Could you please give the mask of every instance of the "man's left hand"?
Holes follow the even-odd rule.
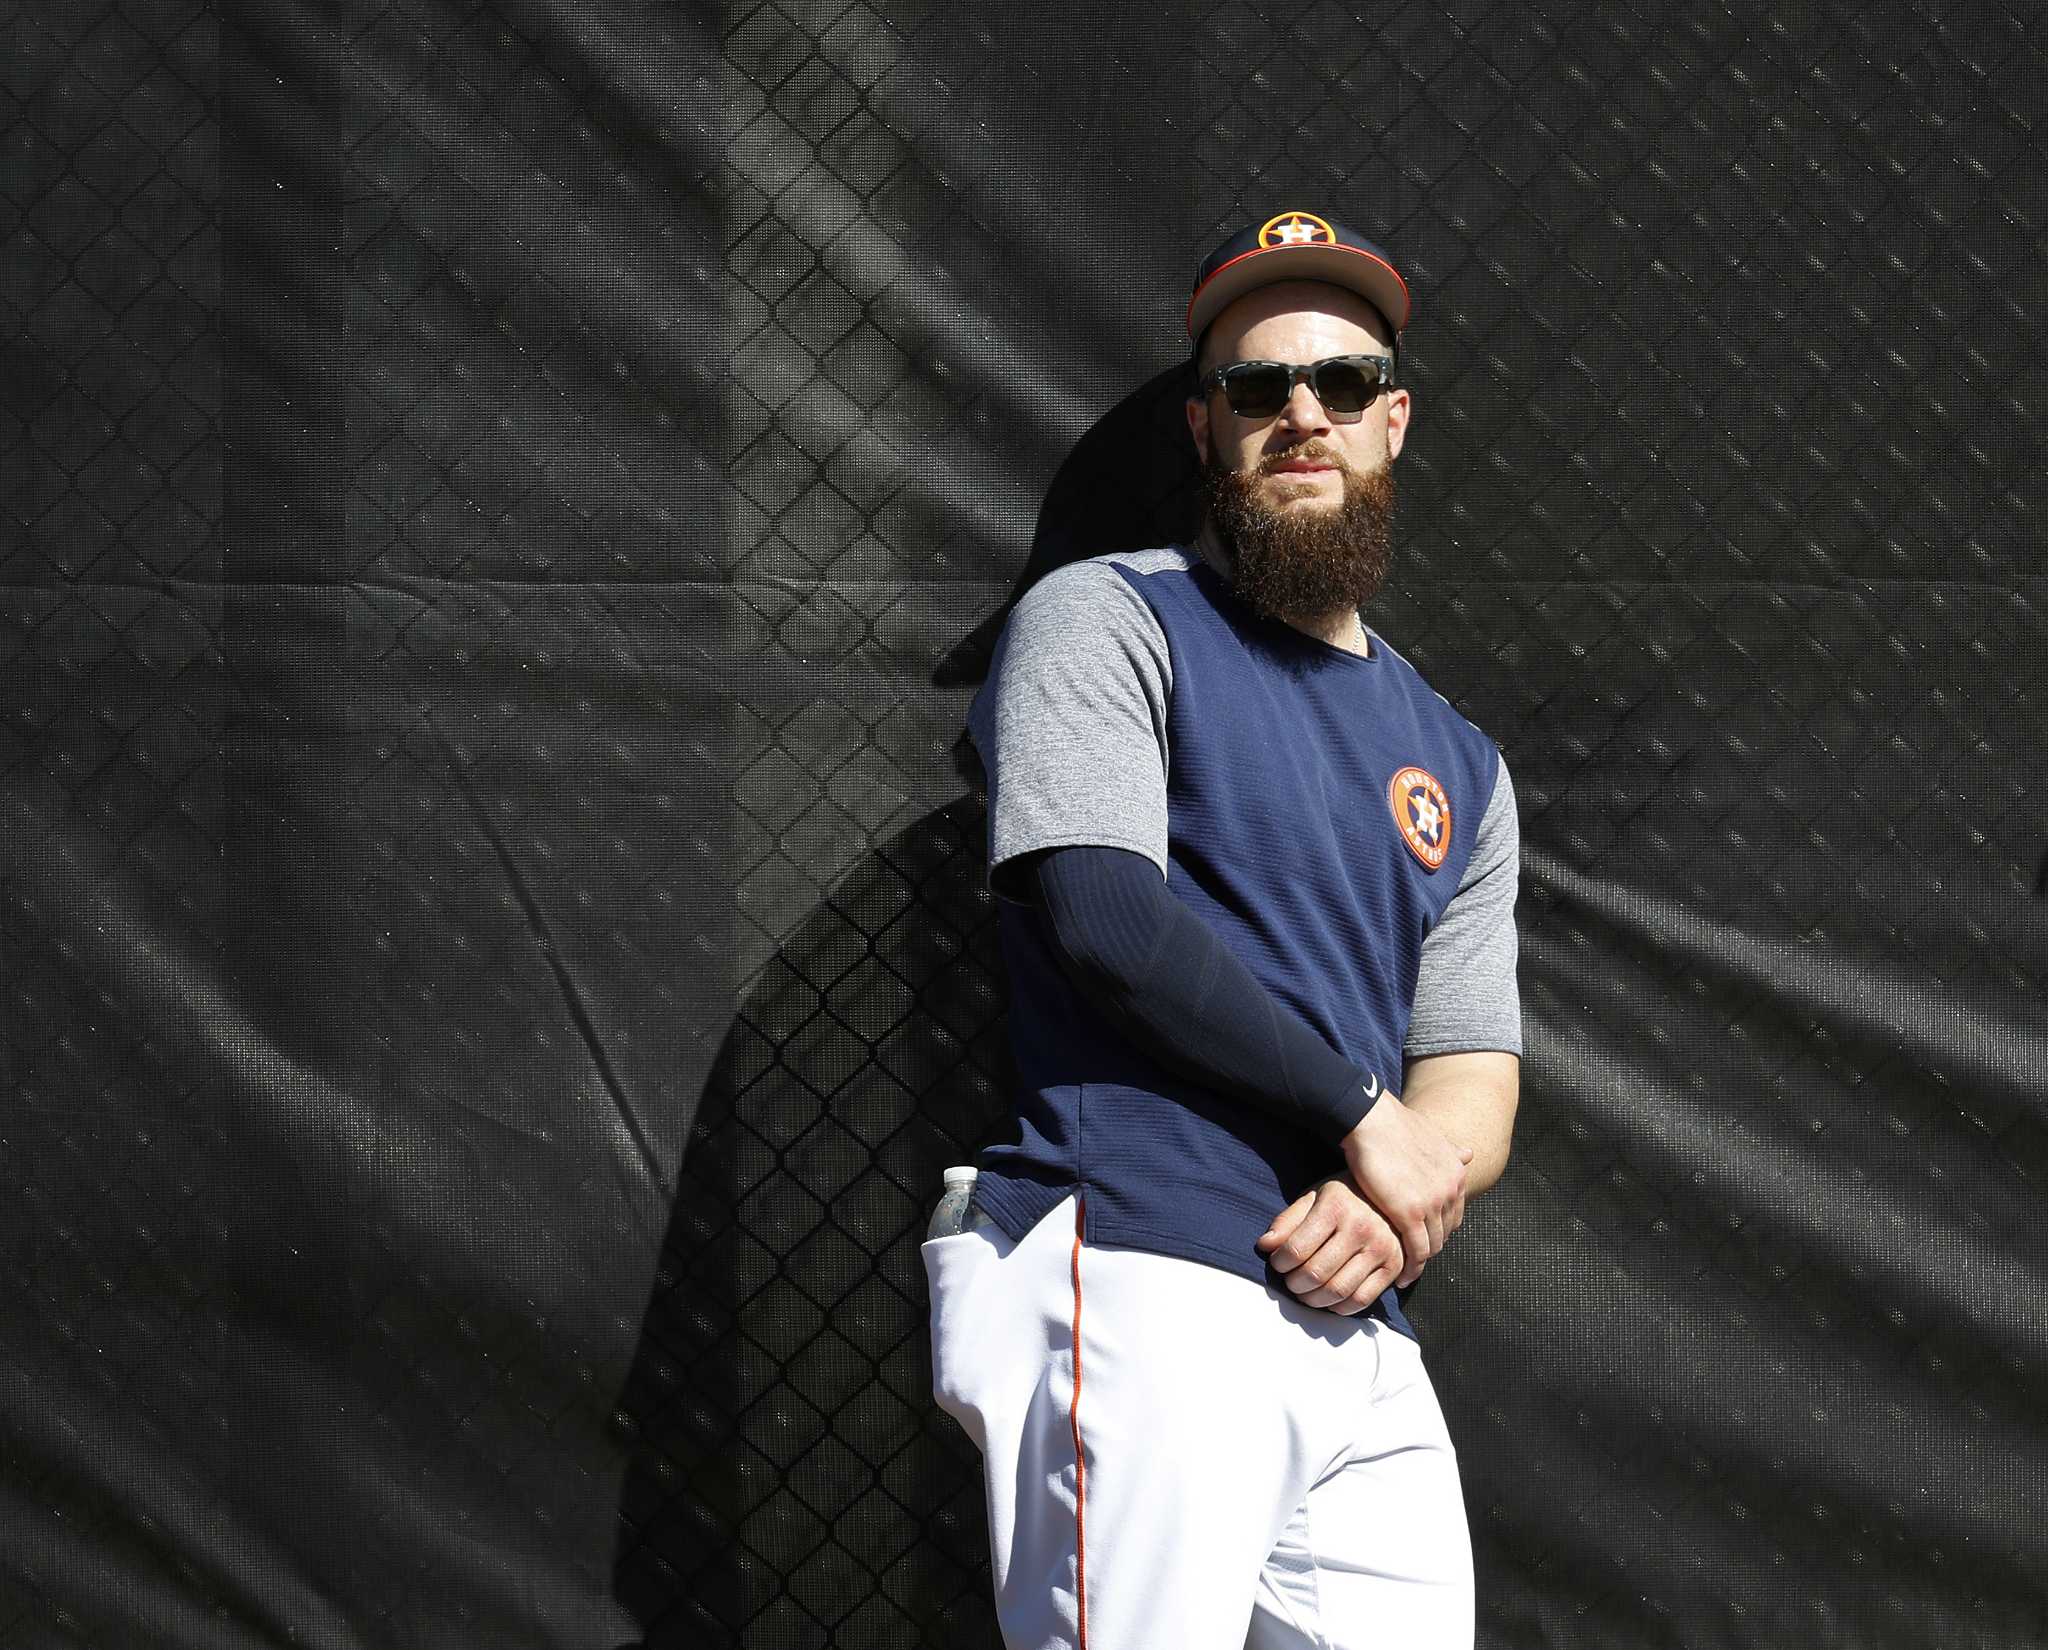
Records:
[[[1351,1316],[1370,1307],[1405,1268],[1401,1245],[1386,1220],[1342,1176],[1325,1180],[1279,1214],[1255,1245],[1268,1259],[1287,1287],[1304,1304]]]

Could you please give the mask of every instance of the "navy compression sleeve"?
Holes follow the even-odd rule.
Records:
[[[1273,997],[1202,919],[1169,890],[1156,867],[1141,854],[1109,847],[1075,846],[1050,850],[1031,861],[1031,883],[1069,980],[1137,1046],[1170,1071],[1299,1122],[1334,1144],[1350,1131],[1381,1092],[1381,1084],[1330,1047],[1322,1035]]]

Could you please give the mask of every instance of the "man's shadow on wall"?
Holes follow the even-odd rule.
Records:
[[[921,1238],[946,1165],[967,1162],[1004,1128],[1012,1078],[994,908],[985,889],[985,808],[978,765],[964,735],[954,749],[965,793],[871,850],[776,952],[726,1035],[698,1108],[633,1367],[617,1407],[630,1463],[621,1502],[614,1589],[653,1649],[862,1645],[943,1650],[1000,1645],[992,1610],[979,1458],[967,1437],[931,1403]],[[1109,551],[1191,541],[1198,521],[1198,474],[1182,411],[1187,371],[1177,366],[1126,398],[1078,442],[1048,488],[1028,561],[1003,605],[939,661],[935,686],[978,684],[1009,609],[1036,581],[1064,563]]]

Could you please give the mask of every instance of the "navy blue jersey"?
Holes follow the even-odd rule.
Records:
[[[1206,563],[1175,550],[1096,560],[1052,575],[1019,606],[969,721],[990,779],[992,885],[1005,892],[1004,864],[1034,850],[1091,840],[1144,852],[1261,983],[1355,1063],[1398,1091],[1425,943],[1459,890],[1503,770],[1496,748],[1378,637],[1362,657],[1254,613]],[[1085,1195],[1090,1242],[1181,1256],[1266,1282],[1255,1240],[1294,1197],[1344,1166],[1335,1145],[1291,1122],[1168,1073],[1132,1046],[1071,987],[1036,908],[1006,899],[999,909],[1018,1071],[1018,1139],[984,1152],[977,1200],[1017,1240],[1071,1190]],[[1519,1046],[1497,1016],[1472,1032],[1470,1047]],[[1027,614],[1034,597],[1064,578],[1068,583]],[[1391,1290],[1381,1306],[1405,1329]]]

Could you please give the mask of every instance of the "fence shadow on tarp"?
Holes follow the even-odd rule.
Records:
[[[653,1291],[618,1414],[631,1460],[622,1500],[615,1588],[651,1646],[945,1646],[995,1645],[981,1482],[974,1446],[930,1401],[925,1282],[917,1247],[945,1165],[969,1161],[1004,1125],[1011,1071],[994,909],[985,888],[985,810],[976,758],[963,735],[955,751],[966,792],[870,850],[785,941],[744,997],[697,1110]],[[936,687],[978,683],[1010,606],[1045,573],[1086,555],[1188,539],[1194,529],[1195,473],[1182,410],[1185,369],[1176,366],[1127,397],[1078,442],[1048,488],[1028,560],[1005,603],[938,663]]]

